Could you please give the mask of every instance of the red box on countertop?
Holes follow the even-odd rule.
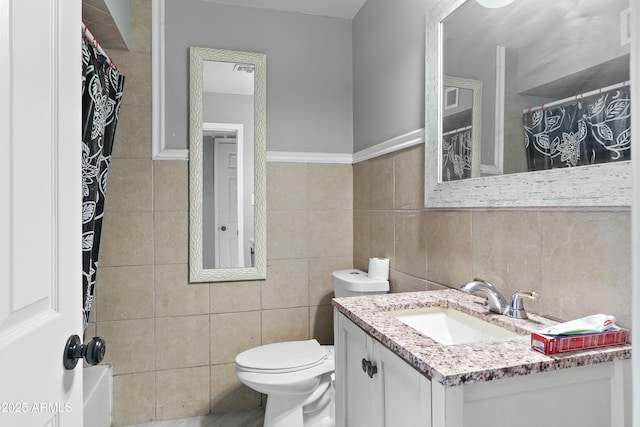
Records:
[[[546,355],[564,352],[585,349],[601,347],[627,343],[628,329],[618,328],[620,329],[611,330],[599,333],[575,335],[573,336],[551,336],[535,333],[531,333],[531,348]]]

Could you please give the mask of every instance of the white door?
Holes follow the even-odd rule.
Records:
[[[214,138],[215,156],[214,180],[215,184],[214,199],[216,216],[215,220],[216,228],[216,268],[236,268],[244,266],[238,256],[238,163],[236,138]]]
[[[71,372],[63,369],[63,350],[68,337],[73,334],[81,335],[81,167],[81,2],[77,0],[0,0],[0,426],[82,426],[82,362]]]

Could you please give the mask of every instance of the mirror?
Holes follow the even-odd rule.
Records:
[[[478,80],[460,78],[445,75],[443,79],[442,130],[442,139],[441,143],[442,163],[441,175],[443,182],[480,176],[480,169],[482,106],[482,82]]]
[[[425,152],[425,207],[608,206],[629,206],[631,200],[629,66],[630,38],[627,0],[515,0],[503,7],[491,8],[480,5],[492,1],[466,0],[442,0],[427,12]],[[480,81],[482,89],[480,137],[479,167],[471,160],[472,170],[460,179],[450,179],[443,165],[448,147],[443,141],[446,131],[446,108],[449,76]]]
[[[190,282],[236,281],[266,279],[266,57],[263,53],[236,51],[198,47],[190,47],[189,175],[189,262]]]

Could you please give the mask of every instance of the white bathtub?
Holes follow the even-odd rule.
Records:
[[[95,427],[111,427],[112,393],[112,367],[109,365],[97,365],[83,368],[83,389],[84,405],[83,409],[84,417],[84,425]]]

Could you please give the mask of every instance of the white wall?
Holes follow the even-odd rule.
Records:
[[[166,81],[166,147],[171,148],[187,148],[188,141],[188,47],[194,45],[205,47],[264,52],[267,57],[267,150],[276,151],[351,153],[353,132],[351,20],[211,3],[203,0],[166,1],[166,41],[165,63]]]

